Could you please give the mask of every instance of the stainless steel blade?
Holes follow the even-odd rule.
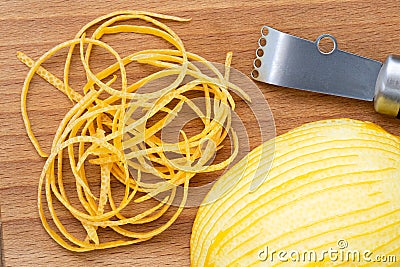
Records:
[[[335,38],[328,34],[324,34],[318,37],[316,41],[312,41],[304,39],[281,32],[265,25],[262,29],[262,36],[259,40],[259,47],[256,52],[257,57],[254,62],[254,69],[251,76],[256,80],[276,85],[341,96],[371,101],[374,99],[375,87],[379,71],[380,71],[383,63],[377,61],[346,52],[339,49]],[[319,48],[319,42],[324,38],[330,38],[334,44],[332,51],[325,53]]]

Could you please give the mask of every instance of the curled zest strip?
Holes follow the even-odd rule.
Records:
[[[231,113],[236,106],[229,89],[250,101],[246,93],[240,88],[229,82],[229,70],[232,54],[228,53],[223,74],[213,65],[200,56],[186,51],[182,41],[174,31],[157,19],[187,21],[187,19],[147,12],[127,10],[114,12],[98,18],[88,23],[76,34],[75,38],[57,45],[45,53],[36,62],[20,51],[17,55],[18,59],[30,68],[25,80],[21,95],[21,111],[27,134],[39,155],[47,158],[39,180],[38,195],[39,214],[44,228],[55,241],[66,249],[79,252],[127,245],[148,240],[164,231],[175,221],[182,211],[188,197],[190,179],[197,173],[221,170],[230,164],[238,153],[238,138],[231,126]],[[36,73],[69,98],[74,104],[61,121],[53,140],[50,153],[44,152],[32,130],[27,111],[27,97],[32,78]],[[136,33],[151,35],[166,40],[175,49],[154,49],[138,51],[123,57],[102,39],[105,34]],[[178,133],[184,140],[173,143],[164,142],[157,134],[176,119],[185,104],[201,119],[204,126],[199,134],[189,136],[182,129]],[[79,58],[88,80],[80,93],[69,86],[70,67],[75,48],[79,48]],[[90,69],[90,59],[93,46],[97,46],[111,54],[116,62],[96,74]],[[162,69],[129,85],[125,67],[132,62],[154,66]],[[41,66],[61,49],[68,49],[64,69],[63,80],[57,77]],[[56,210],[60,203],[79,223],[86,236],[80,236],[67,225],[63,223]],[[233,150],[229,158],[215,164],[209,162],[217,151],[222,148],[222,143],[229,133],[233,141]],[[136,92],[148,83],[168,76],[175,77],[169,85],[150,93]],[[67,160],[75,183],[76,195],[72,195],[65,187],[64,175],[66,171],[63,163]],[[97,178],[98,194],[86,175],[88,164],[99,169],[101,174]],[[192,91],[202,94],[205,100],[205,112],[186,94]],[[99,227],[113,231],[121,237],[110,241]],[[123,23],[141,19],[152,26],[141,26]],[[117,182],[125,189],[116,197],[112,185]],[[134,225],[155,225],[149,230],[132,230]],[[158,178],[157,182],[149,182],[142,178],[144,174],[151,174]],[[172,207],[179,187],[183,190],[177,207]],[[146,114],[138,119],[132,119],[132,114],[140,109]],[[136,205],[144,205],[145,211],[134,214]],[[112,86],[119,75],[121,82],[120,89]],[[150,198],[162,195],[162,201],[154,203]],[[168,152],[179,154],[181,158],[168,158]],[[213,76],[205,74],[199,66],[207,69]],[[184,77],[192,77],[191,82],[184,82]],[[162,224],[155,222],[165,217]],[[92,34],[87,33],[97,25]],[[150,120],[157,121],[148,126]],[[177,104],[170,106],[176,100]]]

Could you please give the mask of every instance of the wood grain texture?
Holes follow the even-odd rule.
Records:
[[[211,61],[224,63],[226,52],[234,51],[232,66],[246,74],[250,73],[261,26],[267,24],[288,33],[313,40],[322,33],[329,33],[335,36],[341,49],[383,61],[389,53],[400,53],[400,36],[398,31],[400,23],[400,6],[397,0],[388,1],[350,0],[338,1],[334,0],[218,1],[173,1],[169,2],[153,1],[69,1],[14,1],[0,2],[0,24],[2,36],[0,40],[0,126],[1,167],[0,182],[0,199],[4,266],[189,266],[189,243],[191,228],[197,208],[187,208],[170,229],[149,241],[131,246],[79,254],[70,252],[57,245],[42,228],[37,211],[37,184],[44,160],[37,155],[27,137],[20,114],[20,94],[27,68],[16,59],[15,54],[19,49],[35,59],[53,46],[72,37],[85,23],[101,15],[120,9],[142,10],[193,18],[189,23],[168,23],[180,35],[189,51],[199,54]],[[278,135],[304,123],[322,119],[345,117],[375,122],[393,134],[400,134],[399,121],[374,112],[372,103],[277,87],[258,83],[273,112]],[[29,112],[35,132],[47,150],[58,123],[72,104],[59,93],[44,86],[37,86],[28,96]],[[55,58],[50,64],[61,64],[62,58]],[[116,44],[122,49],[125,45],[122,39]],[[34,83],[46,85],[35,78]]]

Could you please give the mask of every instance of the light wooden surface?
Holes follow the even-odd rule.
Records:
[[[37,211],[37,182],[45,160],[36,154],[25,133],[20,112],[20,94],[27,68],[15,58],[16,50],[22,50],[35,59],[56,44],[71,38],[87,22],[101,15],[120,9],[144,10],[193,18],[191,22],[168,24],[182,37],[187,49],[215,62],[224,62],[226,52],[234,51],[232,66],[247,74],[251,71],[261,25],[266,24],[289,33],[313,40],[322,33],[329,33],[335,36],[341,49],[383,61],[389,53],[400,53],[400,5],[397,0],[387,1],[352,0],[344,1],[329,0],[223,1],[115,1],[15,1],[0,2],[0,25],[1,29],[0,50],[0,137],[1,151],[0,197],[3,256],[3,265],[8,266],[189,266],[189,243],[192,225],[197,208],[186,209],[170,229],[151,240],[137,245],[87,253],[72,253],[62,248],[53,241],[42,228]],[[374,113],[372,103],[282,88],[258,83],[269,103],[275,119],[277,135],[304,123],[322,119],[345,117],[375,122],[394,134],[400,134],[400,121]],[[29,110],[35,132],[44,146],[48,149],[58,123],[70,106],[68,100],[50,87],[37,88],[30,93],[28,100]],[[123,48],[124,42],[117,43]],[[53,62],[57,65],[57,57]]]

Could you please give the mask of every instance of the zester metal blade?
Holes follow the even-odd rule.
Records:
[[[264,26],[261,31],[262,35],[259,41],[259,47],[256,52],[257,57],[254,62],[254,69],[251,75],[255,80],[281,86],[346,97],[372,101],[374,97],[375,90],[375,86],[382,63],[377,61],[339,50],[336,40],[332,35],[326,34],[321,35],[314,41],[304,39],[288,34],[279,31],[268,26]],[[330,52],[324,52],[320,50],[319,43],[323,38],[329,38],[333,41],[334,47]]]

